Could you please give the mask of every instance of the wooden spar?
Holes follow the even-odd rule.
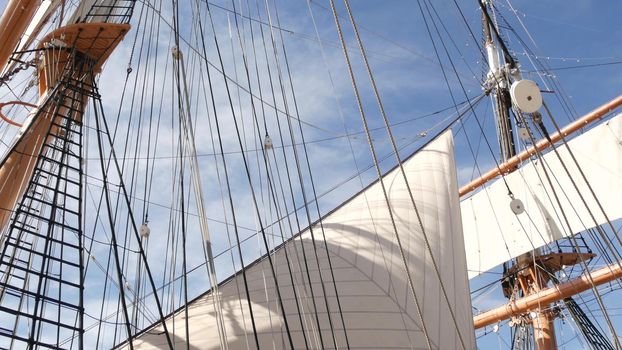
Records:
[[[460,188],[459,193],[461,197],[473,191],[499,175],[512,172],[521,162],[529,158],[538,152],[548,148],[551,144],[548,140],[542,139],[533,146],[502,163],[497,167],[489,171],[483,175]],[[556,142],[580,129],[592,122],[599,119],[608,113],[622,105],[622,94],[612,100],[600,106],[563,128],[560,133],[556,133],[551,136],[552,144]]]
[[[31,20],[31,22],[24,32],[24,36],[20,40],[19,45],[14,50],[20,51],[25,50],[30,47],[37,38],[41,31],[64,0],[53,0],[49,2],[42,2],[38,9]],[[11,70],[21,62],[15,61],[9,61],[5,69],[7,72]],[[23,52],[12,55],[14,56],[11,57],[17,60],[22,60]],[[62,16],[61,18],[61,24],[62,22]],[[34,26],[31,29],[30,26]]]
[[[40,0],[10,0],[0,20],[0,52],[0,72],[2,72],[8,63],[10,57],[18,43],[21,39],[35,13],[40,5]]]
[[[481,328],[511,317],[511,316],[523,314],[531,311],[538,310],[542,305],[546,305],[585,291],[591,288],[592,284],[596,286],[622,278],[622,268],[620,264],[613,264],[591,272],[590,276],[584,275],[570,281],[549,287],[531,295],[515,300],[505,305],[489,311],[479,314],[474,317],[474,323],[475,329]]]

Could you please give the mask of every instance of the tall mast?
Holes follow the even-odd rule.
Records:
[[[571,297],[591,287],[618,278],[621,273],[617,267],[608,266],[598,273],[602,275],[602,280],[595,281],[592,274],[588,274],[574,280],[560,284],[554,275],[565,267],[581,263],[595,257],[591,252],[583,253],[574,247],[571,252],[543,252],[538,248],[517,257],[512,265],[504,264],[503,292],[510,300],[510,304],[475,318],[476,327],[483,326],[485,317],[491,322],[500,320],[500,310],[507,310],[505,317],[511,317],[513,325],[532,326],[535,345],[538,350],[550,350],[557,349],[554,321],[560,312],[551,304],[562,299],[583,333],[587,341],[601,349],[614,349],[585,315]],[[511,55],[488,11],[493,0],[478,0],[482,13],[482,22],[489,68],[485,88],[492,94],[495,105],[495,114],[501,157],[501,163],[494,172],[501,175],[514,171],[523,153],[517,155],[512,130],[511,116],[513,109],[518,117],[517,124],[527,123],[523,117],[531,117],[535,123],[544,129],[538,109],[542,106],[542,97],[536,83],[529,80],[523,80],[517,63]],[[533,147],[525,151],[529,154],[535,153],[556,142],[546,134],[547,140],[536,143],[530,134],[527,125],[523,125],[526,135],[533,143]],[[615,100],[581,120],[581,125],[590,120],[598,118],[621,102]],[[510,193],[512,210],[517,216],[524,211],[522,202]],[[486,181],[488,174],[461,189],[461,195]],[[578,122],[564,130],[572,131],[579,126]],[[515,305],[527,305],[530,299],[535,304],[522,308]],[[499,46],[503,55],[503,61],[500,61]],[[550,282],[556,286],[549,287]],[[566,133],[558,132],[561,136]],[[565,293],[558,293],[563,289]]]
[[[487,88],[491,92],[495,107],[495,111],[497,131],[502,163],[516,155],[516,150],[513,135],[512,125],[510,117],[510,110],[512,106],[509,90],[509,79],[507,71],[517,69],[516,64],[514,60],[507,62],[509,55],[504,55],[504,66],[500,64],[499,50],[493,38],[492,31],[496,31],[489,15],[484,6],[482,9],[482,19],[484,36],[485,40],[484,45],[488,61],[489,70],[487,75],[487,79],[485,83]]]
[[[510,95],[510,73],[516,81],[521,79],[517,63],[511,56],[500,35],[487,9],[490,0],[485,3],[479,1],[482,12],[483,31],[485,40],[484,46],[486,51],[489,69],[487,76],[486,85],[492,94],[494,100],[497,131],[502,164],[516,156],[516,149],[513,136],[512,122],[510,117],[512,105],[512,99]],[[507,263],[504,264],[505,278],[516,278],[518,289],[504,290],[506,297],[513,298],[519,289],[523,295],[535,295],[547,288],[550,278],[537,266],[536,261],[540,256],[540,252],[538,248],[532,252],[521,255],[517,258],[513,267],[509,270]],[[531,314],[531,323],[533,327],[534,339],[538,350],[552,350],[557,348],[554,325],[555,314],[549,310],[549,303],[542,305]],[[494,33],[497,40],[502,49],[504,65],[500,64],[499,51],[492,33]],[[519,201],[512,196],[513,202]],[[518,202],[520,207],[522,207],[522,203]]]
[[[9,0],[5,10],[0,19],[0,74],[8,64],[9,59],[30,23],[31,19],[39,7],[41,1],[37,0]]]
[[[103,65],[130,28],[130,21],[135,4],[134,0],[84,1],[79,7],[79,15],[42,38],[37,46],[37,74],[39,82],[39,102],[33,109],[4,158],[0,160],[0,281],[0,317],[3,323],[0,332],[0,345],[15,348],[84,349],[85,240],[83,236],[85,179],[84,175],[85,143],[84,113],[89,100],[93,101],[104,190],[109,218],[118,284],[122,286],[123,280],[107,187],[109,183],[105,171],[102,136],[106,134],[112,148],[112,143],[107,127],[100,127],[100,121],[106,125],[96,79]],[[9,23],[11,27],[0,27],[0,33],[7,41],[2,50],[8,50],[8,55],[0,56],[0,67],[4,67],[41,1],[11,1],[0,23]],[[119,294],[123,310],[127,336],[131,339],[133,332],[128,313],[124,288],[120,288]],[[164,317],[150,270],[145,267],[162,323]],[[168,346],[173,348],[167,325],[163,324]],[[138,241],[138,231],[130,211],[134,233]],[[143,249],[139,247],[142,262],[146,264],[146,256]],[[119,167],[115,162],[117,173],[121,175]]]

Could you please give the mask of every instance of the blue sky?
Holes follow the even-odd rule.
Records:
[[[453,102],[447,89],[441,66],[445,69],[456,102],[481,94],[480,83],[484,66],[477,48],[481,43],[479,7],[475,1],[458,2],[466,21],[477,37],[472,39],[453,0],[435,1],[436,21],[465,89],[460,88],[442,47],[436,46],[442,56],[439,64],[416,1],[352,1],[353,9],[388,116],[392,123],[403,123],[393,129],[399,145],[411,145],[402,150],[405,157],[428,138],[418,136],[425,131],[432,136],[451,115]],[[319,200],[324,214],[374,179],[373,170],[341,185],[343,180],[356,173],[355,162],[363,169],[372,163],[363,133],[350,136],[354,157],[344,133],[361,132],[362,126],[331,14],[326,1],[312,1],[311,8],[323,46],[322,54],[306,1],[277,1],[284,38],[301,119],[305,121],[304,136],[309,143],[308,149],[318,194],[340,186]],[[552,73],[562,89],[551,88],[566,95],[571,107],[567,112],[552,94],[544,95],[559,120],[566,121],[582,114],[618,95],[622,73],[617,62],[622,61],[622,29],[619,24],[620,2],[574,1],[514,1],[510,4],[501,0],[496,2],[501,13],[532,51],[526,52],[519,39],[505,28],[508,45],[522,65],[525,77],[536,80],[541,87],[547,86],[534,72],[530,58],[553,68]],[[133,21],[135,28],[111,58],[99,81],[108,118],[116,118],[134,37],[139,39],[132,63],[133,73],[130,77],[130,91],[135,78],[148,88],[157,87],[156,104],[161,104],[168,123],[176,114],[171,70],[162,68],[170,57],[170,31],[164,22],[158,38],[143,37],[144,22],[138,27],[141,6],[139,2]],[[202,118],[209,109],[202,101],[193,108],[199,142],[197,146],[209,217],[219,221],[232,219],[222,209],[216,165],[221,162],[209,155],[215,152],[209,139],[209,124]],[[215,1],[212,9],[228,75],[238,81],[245,82],[243,66],[234,27],[230,1]],[[168,207],[172,200],[170,181],[176,142],[173,132],[177,126],[166,125],[159,146],[151,201]],[[471,117],[456,137],[459,182],[464,183],[474,174],[473,161],[465,136],[482,150],[478,162],[482,172],[495,165],[491,155],[486,149],[477,126]],[[234,174],[231,178],[239,224],[250,229],[241,230],[244,237],[251,235],[256,224],[239,155],[227,157]],[[341,19],[371,128],[382,127],[382,122],[348,22]],[[256,148],[251,111],[247,94],[233,87],[234,103],[248,134],[244,148],[248,150]],[[200,101],[203,83],[197,64],[197,50],[182,43],[181,48],[188,65],[190,90],[195,94],[192,101]],[[143,146],[145,135],[138,136],[138,130],[149,122],[129,118],[129,110],[140,110],[138,99],[132,108],[126,98],[121,110],[121,122],[123,133],[129,125],[129,139],[140,137]],[[152,204],[150,218],[153,236],[161,235],[169,224],[169,210]],[[181,33],[189,42],[197,44],[192,6],[181,6]],[[496,146],[489,102],[485,100],[476,108],[494,151]],[[226,250],[225,225],[210,221],[211,231],[219,238],[214,247],[216,252]],[[239,152],[231,123],[224,125],[225,151]],[[140,65],[140,48],[145,48],[150,39],[159,61],[157,70],[153,59]],[[217,81],[217,111],[226,116],[230,113],[224,93],[224,83]],[[379,155],[391,151],[385,133],[381,130],[373,133]],[[205,287],[205,270],[197,270],[191,287],[193,296],[199,294]],[[247,262],[260,254],[259,243],[252,239],[244,246]],[[223,254],[219,263],[219,279],[233,272],[229,256]],[[270,135],[276,145],[292,141],[278,136],[274,117],[268,117]],[[257,19],[255,2],[235,2],[244,12]],[[256,166],[251,165],[258,194],[267,188],[261,183]],[[218,66],[214,44],[207,44],[208,60]],[[480,348],[495,348],[498,339],[487,337]],[[164,249],[165,241],[152,239],[150,250]],[[262,214],[267,222],[276,217],[267,206]],[[162,13],[170,22],[170,3],[166,1]],[[264,94],[267,90],[265,68],[260,68]],[[200,235],[193,231],[191,244],[200,246]],[[245,40],[250,40],[248,21],[238,18],[246,27]],[[89,167],[97,168],[96,155],[90,155]],[[381,164],[386,170],[395,164],[391,158]],[[138,162],[138,173],[144,174],[146,161]],[[137,184],[136,197],[143,198],[143,188]],[[202,255],[196,255],[190,265],[199,265]],[[343,5],[337,0],[339,14],[346,15]],[[190,217],[189,227],[197,227],[196,218]],[[126,138],[120,137],[116,146],[121,149]],[[305,184],[310,187],[309,175],[305,173]],[[136,206],[140,212],[143,206],[139,199]],[[145,67],[152,76],[143,77]],[[90,185],[97,194],[97,182]],[[254,163],[256,153],[248,152]],[[262,8],[262,21],[268,21]],[[143,106],[142,114],[146,116],[148,108]],[[207,18],[203,16],[203,27],[207,26]],[[447,110],[431,116],[424,116],[442,110]],[[258,56],[263,48],[257,44]],[[589,65],[594,67],[564,68]]]
[[[392,122],[405,121],[450,107],[452,102],[416,2],[353,2],[353,8],[388,115]],[[281,27],[286,30],[285,37],[301,118],[313,126],[305,125],[306,140],[320,140],[344,134],[344,121],[349,132],[363,130],[331,15],[326,9],[328,2],[314,2],[311,6],[324,47],[325,61],[315,36],[313,24],[305,2],[279,2]],[[548,67],[557,68],[618,62],[622,55],[619,44],[620,32],[615,13],[619,13],[620,5],[609,4],[608,8],[594,2],[556,3],[513,2],[513,6],[535,42],[528,42],[534,55],[529,57],[515,35],[507,34],[508,43],[526,71],[534,71],[529,59],[540,61]],[[568,116],[554,97],[545,96],[560,120],[568,120],[584,113],[618,94],[617,87],[621,77],[618,64],[588,68],[552,71],[572,106]],[[469,98],[482,92],[479,85],[483,62],[452,0],[434,4],[450,37],[443,35]],[[331,188],[355,172],[348,142],[342,138],[309,144],[310,159],[319,193]],[[233,21],[230,13],[220,8],[213,8],[218,33],[229,74],[244,82],[239,48],[228,34]],[[378,127],[382,124],[347,21],[342,20],[371,127]],[[394,130],[400,145],[415,141],[414,147],[404,149],[404,156],[418,146],[417,135],[449,116],[451,111],[404,124]],[[456,136],[458,166],[461,183],[473,175],[473,162],[463,131]],[[320,200],[324,213],[360,189],[362,185],[354,179]],[[464,126],[470,141],[480,145],[479,165],[483,171],[495,164],[484,145],[477,126],[472,120]],[[461,8],[479,43],[479,10],[476,3],[460,3]],[[372,164],[363,134],[351,139],[359,167]],[[483,102],[477,110],[495,153],[496,149],[489,103]],[[460,88],[441,47],[437,46],[456,101],[463,101],[466,95]],[[528,36],[506,2],[499,2],[499,9],[524,41]],[[245,203],[245,181],[243,175],[233,177],[239,203]],[[383,131],[373,133],[380,155],[389,152],[389,145]],[[497,348],[500,340],[494,335],[482,339],[479,345],[483,348]],[[251,240],[245,245],[246,260],[258,254],[258,245]],[[489,296],[488,307],[504,301],[498,290]],[[239,218],[246,227],[256,227],[251,215]],[[374,178],[373,171],[366,171],[360,179],[365,184]],[[199,153],[213,151],[209,144],[199,145]],[[212,62],[217,63],[213,45],[207,52]],[[238,211],[250,213],[253,209],[238,203]],[[214,179],[209,162],[201,169]],[[231,140],[224,145],[233,151],[238,149],[236,143]],[[250,120],[248,103],[242,102],[244,115]],[[534,79],[544,86],[535,73],[526,73],[525,77]],[[206,181],[204,185],[209,194],[214,183]],[[235,65],[228,51],[233,49],[237,56]],[[271,135],[276,145],[280,142],[272,127]],[[216,3],[231,10],[231,2]],[[388,161],[382,164],[386,170],[395,163]],[[210,212],[219,215],[216,203]],[[202,283],[196,283],[195,291],[200,292]],[[329,71],[333,79],[334,88],[328,78]],[[217,232],[221,228],[216,224],[211,227]],[[186,11],[182,8],[182,16],[190,16]],[[226,262],[219,271],[227,271]],[[567,339],[567,334],[560,334],[561,339]],[[241,91],[240,96],[244,102],[245,94]],[[115,70],[112,63],[106,69]],[[339,113],[340,107],[343,113],[343,121]],[[346,15],[341,5],[339,12]],[[227,132],[233,132],[229,124]]]

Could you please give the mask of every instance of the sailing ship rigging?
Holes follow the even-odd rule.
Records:
[[[511,1],[474,1],[471,5],[420,0],[401,9],[415,17],[427,50],[421,52],[371,29],[357,11],[361,5],[344,0],[284,2],[269,0],[194,1],[163,0],[8,0],[0,22],[0,152],[0,349],[267,349],[467,349],[482,348],[543,349],[571,348],[620,349],[618,303],[610,297],[621,289],[622,265],[620,229],[622,185],[622,115],[615,115],[621,95],[580,116],[550,69],[529,47],[536,43]],[[416,58],[416,72],[404,70],[398,54],[369,43],[372,37]],[[411,83],[412,92],[389,93],[391,80],[422,81],[423,88]],[[427,99],[433,112],[412,118],[414,107]],[[397,78],[381,77],[383,62]],[[405,105],[410,117],[396,120]],[[588,67],[619,64],[611,59]]]

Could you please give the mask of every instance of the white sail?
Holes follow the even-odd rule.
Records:
[[[115,8],[115,6],[127,6],[126,1],[112,0],[87,0],[79,3],[79,4],[75,11],[69,19],[68,23],[77,23],[85,20],[97,22],[100,21],[104,21],[107,19],[106,15],[117,15],[125,10],[124,8]],[[88,20],[86,16],[92,16]]]
[[[512,211],[506,183],[501,178],[461,203],[469,276],[471,278],[517,256],[562,238],[611,221],[622,218],[622,207],[620,201],[622,191],[622,114],[571,140],[568,144],[579,165],[579,169],[564,144],[556,148],[569,172],[565,170],[557,155],[551,151],[543,156],[543,162],[536,160],[505,177],[507,185],[516,198],[522,201],[525,211],[517,215]],[[545,165],[553,186],[549,184],[541,163]],[[591,192],[579,170],[583,172],[596,197]],[[606,209],[604,215],[599,203]]]
[[[428,335],[434,349],[461,349],[458,331],[467,349],[473,349],[475,344],[459,207],[459,203],[451,133],[446,133],[403,164],[414,193],[450,305],[443,298],[438,279],[425,248],[418,222],[399,170],[392,170],[385,178],[399,233],[404,245]],[[351,349],[398,349],[427,348],[421,324],[407,282],[385,201],[379,184],[375,183],[324,218],[323,223]],[[246,269],[261,348],[289,348],[283,323],[282,313],[279,309],[268,263],[265,258]],[[229,349],[240,349],[255,348],[249,314],[245,299],[242,278],[239,274],[219,287]],[[305,230],[300,237],[283,245],[293,261],[292,268],[310,348],[320,348],[309,291],[305,281],[306,272],[298,262],[302,257],[301,238],[308,257],[313,257],[313,247],[309,232]],[[216,349],[220,347],[212,296],[208,293],[188,305],[191,349]],[[305,348],[283,247],[274,254],[280,286],[294,343],[297,348]],[[323,243],[320,239],[317,243],[337,344],[345,348],[344,335]],[[331,332],[326,314],[319,276],[315,259],[309,261],[324,343],[327,348],[333,348]],[[159,325],[140,335],[134,341],[135,349],[149,349],[167,347]],[[168,319],[169,330],[174,329],[177,346],[185,343],[184,309]],[[314,225],[316,240],[321,238],[320,226]],[[451,316],[449,307],[454,311],[455,323]],[[242,295],[238,297],[236,283]]]

